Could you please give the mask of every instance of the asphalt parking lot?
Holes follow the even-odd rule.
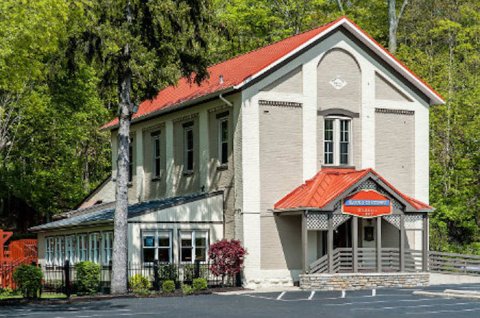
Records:
[[[265,293],[247,293],[240,295],[208,295],[184,297],[144,298],[133,298],[106,300],[87,303],[79,303],[59,305],[30,305],[15,307],[0,307],[0,317],[71,318],[115,317],[268,317],[276,318],[285,317],[366,317],[370,318],[383,317],[480,317],[480,301],[464,299],[432,298],[413,295],[413,289],[378,289],[372,294],[372,290],[358,291],[347,291],[344,295],[340,292],[310,292],[296,291]],[[480,290],[480,285],[458,285],[425,288],[424,290],[441,290],[448,288],[475,290]]]

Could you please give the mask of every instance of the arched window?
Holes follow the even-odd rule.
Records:
[[[324,164],[327,165],[337,166],[344,165],[351,165],[351,134],[352,130],[351,125],[352,121],[351,118],[340,116],[329,116],[324,118]]]

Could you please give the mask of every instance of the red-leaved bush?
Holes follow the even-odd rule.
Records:
[[[209,252],[209,258],[212,262],[210,269],[214,275],[222,277],[222,284],[225,277],[232,277],[236,274],[240,272],[244,261],[244,258],[247,253],[245,249],[241,245],[240,240],[228,240],[224,239],[210,245]]]

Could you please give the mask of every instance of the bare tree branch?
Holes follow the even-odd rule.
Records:
[[[397,17],[396,21],[397,27],[398,25],[398,24],[405,10],[405,9],[409,2],[407,1],[409,0],[404,0],[401,7],[400,11]]]
[[[343,13],[344,13],[344,9],[343,7],[342,0],[336,0],[337,5],[339,10]]]

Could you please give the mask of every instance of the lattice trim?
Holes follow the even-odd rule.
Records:
[[[401,217],[400,215],[386,215],[388,216],[383,216],[384,221],[385,220],[394,226],[398,229],[400,229]]]
[[[328,214],[316,213],[314,214],[308,214],[307,217],[306,221],[307,229],[310,230],[328,230]]]
[[[421,215],[416,214],[414,215],[405,215],[405,229],[412,230],[422,230],[423,228],[423,216]]]
[[[333,229],[335,229],[342,224],[351,218],[351,216],[347,215],[333,215]]]

